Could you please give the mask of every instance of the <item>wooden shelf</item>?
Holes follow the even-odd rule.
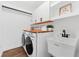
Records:
[[[42,30],[23,30],[27,32],[38,33],[44,33],[49,32],[53,32],[53,29],[52,31]]]
[[[31,24],[34,25],[45,24],[47,24],[52,22],[54,22],[50,20],[50,21],[39,22]]]
[[[49,32],[53,32],[53,31],[41,30],[32,30],[33,33],[44,33]]]
[[[25,30],[27,29],[23,30],[27,32],[38,33],[44,33],[49,32],[53,32],[53,31],[41,30],[33,29],[35,30]],[[48,21],[40,22],[34,23],[31,25],[39,27],[37,26],[39,25],[47,25],[45,24],[49,25],[47,24],[54,22],[50,20]]]

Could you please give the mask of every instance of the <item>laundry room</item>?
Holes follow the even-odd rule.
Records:
[[[0,57],[79,57],[79,46],[78,48],[79,42],[79,10],[78,5],[79,7],[79,1],[51,1],[47,0],[49,1],[0,1]]]
[[[10,57],[15,56],[15,57],[19,56],[17,57],[22,56],[26,57],[29,56],[35,57],[38,56],[48,56],[47,49],[45,50],[45,45],[46,47],[45,43],[44,46],[42,45],[38,45],[40,46],[36,45],[39,44],[41,41],[43,45],[44,42],[44,40],[41,40],[40,42],[36,42],[38,41],[37,38],[36,30],[33,30],[36,32],[32,32],[31,29],[31,27],[33,23],[41,21],[40,20],[40,18],[44,18],[44,22],[46,18],[48,21],[49,17],[49,1],[0,1],[0,16],[1,14],[0,19],[1,19],[0,21],[1,23],[0,22],[1,30],[0,28],[1,32],[0,36],[1,34],[0,40],[1,44],[0,42],[0,49],[1,47],[0,51],[0,55],[3,57]],[[30,44],[28,47],[29,42]],[[39,49],[42,51],[37,50]],[[38,15],[38,16],[36,15],[37,13]],[[36,19],[38,18],[39,20]],[[42,48],[43,46],[44,48]],[[39,12],[41,13],[38,13]],[[44,16],[45,15],[47,16]],[[29,40],[26,40],[27,39]],[[41,48],[43,49],[40,49]]]

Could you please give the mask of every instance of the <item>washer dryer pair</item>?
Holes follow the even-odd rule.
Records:
[[[23,32],[22,37],[22,45],[25,51],[29,57],[35,57],[36,55],[36,46],[34,45],[36,45],[34,41],[36,40],[36,34],[29,32]]]

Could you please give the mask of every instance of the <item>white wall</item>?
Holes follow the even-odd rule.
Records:
[[[56,20],[53,22],[54,28],[53,36],[51,33],[50,37],[53,41],[54,38],[55,41],[62,42],[74,48],[75,50],[77,41],[79,38],[79,15],[75,16],[74,16],[60,19]],[[65,1],[67,2],[62,2],[58,4],[53,7],[52,7],[51,12],[51,16],[52,20],[54,16],[55,17],[59,16],[59,8],[66,4],[71,3],[72,3],[72,13],[78,13],[79,11],[79,7],[78,9],[79,3],[79,2],[75,2],[69,1],[71,2]],[[63,29],[65,29],[67,34],[70,34],[69,38],[63,38],[62,35]],[[76,53],[74,53],[74,57],[75,55]],[[64,55],[63,53],[62,57]],[[79,51],[78,49],[77,53],[78,51]],[[63,52],[59,52],[61,53]],[[68,54],[70,54],[69,52]],[[63,17],[63,16],[62,15],[62,17]],[[65,50],[65,49],[64,48],[64,50]],[[70,48],[70,50],[71,50],[71,49]],[[72,50],[73,50],[73,49],[72,48]],[[60,54],[60,55],[61,55],[62,54]],[[66,55],[65,54],[65,56],[66,56]],[[79,56],[79,55],[78,54],[78,56]]]
[[[43,3],[45,2],[43,1],[2,1],[0,2],[10,7],[12,6],[14,8],[20,9],[24,11],[32,12]]]
[[[54,21],[54,23],[53,23],[56,30],[56,34],[60,33],[63,29],[65,29],[69,32],[72,33],[72,37],[76,37],[77,36],[79,32],[78,33],[79,27],[78,29],[79,26],[78,25],[79,19],[78,21],[79,17],[79,16],[75,16],[71,17],[60,19]],[[75,1],[77,2],[73,1],[75,2],[71,1],[70,2],[68,1],[64,1],[66,2],[61,2],[53,7],[51,9],[51,13],[52,13],[51,17],[53,18],[54,17],[59,16],[59,8],[64,5],[70,3],[72,4],[72,13],[78,13],[79,11],[79,7],[78,9],[79,2]],[[62,15],[62,17],[63,17],[63,16]]]
[[[49,20],[49,2],[45,2],[37,8],[33,13],[33,21],[34,23],[36,19],[37,21],[38,22],[39,22],[41,17],[42,19],[43,17],[43,21]]]
[[[2,50],[6,50],[18,47],[22,45],[21,42],[21,36],[24,28],[27,28],[31,23],[31,16],[26,15],[18,12],[4,9],[2,9],[1,5],[2,5],[0,1],[0,52]]]
[[[69,29],[71,31],[75,33],[78,33],[78,22],[79,20],[78,20],[79,19],[78,16],[74,16],[74,17],[68,17],[68,18],[58,19],[58,20],[55,20],[55,22],[53,24],[56,25],[55,27],[56,27],[57,31],[60,31],[60,29],[66,28],[66,29]],[[53,18],[53,17],[56,17],[59,16],[59,8],[65,5],[70,3],[72,4],[72,13],[78,13],[79,12],[79,8],[78,8],[79,2],[78,1],[64,1],[64,2],[61,2],[56,5],[52,7],[51,7],[51,17]],[[60,28],[60,26],[62,27]],[[73,29],[71,29],[72,27]],[[63,17],[63,16],[62,16]],[[56,26],[57,26],[57,27]],[[67,27],[67,28],[66,27]],[[75,27],[76,27],[76,28]]]
[[[59,3],[52,7],[50,7],[51,11],[50,9],[50,17],[52,18],[58,16],[59,16],[59,9],[63,6],[70,3],[72,4],[72,8],[71,8],[73,13],[75,13],[79,12],[79,7],[78,9],[79,1],[63,1]]]
[[[63,19],[60,19],[56,21],[53,23],[54,27],[54,29],[55,33],[54,33],[56,37],[60,38],[61,40],[62,35],[61,35],[64,28],[66,30],[67,34],[70,34],[69,38],[76,39],[74,38],[79,38],[78,34],[79,36],[79,22],[78,24],[79,20],[79,16],[74,16],[72,17],[67,18]]]

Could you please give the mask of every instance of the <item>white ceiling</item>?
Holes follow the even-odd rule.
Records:
[[[3,3],[7,5],[11,5],[21,9],[23,10],[27,10],[32,12],[42,4],[45,2],[43,1],[6,1],[4,2],[3,0]]]

